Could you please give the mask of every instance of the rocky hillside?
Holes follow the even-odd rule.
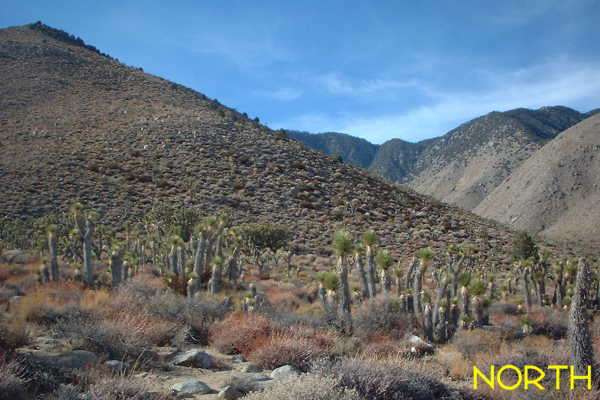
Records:
[[[433,140],[427,140],[416,143],[409,142],[398,139],[391,139],[381,145],[372,162],[369,168],[374,172],[391,180],[397,182],[405,182],[417,162],[418,158]]]
[[[124,65],[69,36],[45,26],[29,26],[0,29],[0,75],[4,78],[0,90],[0,193],[0,215],[23,217],[56,213],[78,200],[99,211],[104,222],[138,218],[157,203],[196,208],[209,215],[227,207],[237,222],[267,220],[286,225],[296,234],[295,240],[302,252],[324,253],[328,250],[333,230],[343,226],[357,234],[375,228],[383,245],[397,254],[408,254],[425,245],[441,248],[451,243],[470,243],[482,250],[484,257],[497,261],[506,260],[511,233],[469,213],[435,202],[372,177],[359,168],[324,155],[251,120],[244,115],[192,90]]]
[[[316,149],[326,153],[340,155],[343,159],[368,169],[392,181],[409,185],[417,191],[468,210],[472,210],[518,166],[531,155],[559,133],[593,114],[595,110],[584,114],[566,107],[556,106],[531,110],[522,108],[503,112],[493,112],[468,122],[440,137],[413,143],[397,139],[392,139],[379,146],[351,136],[342,134],[313,135],[305,133],[289,135]]]
[[[435,140],[421,153],[405,181],[416,190],[471,211],[517,167],[532,154],[560,132],[582,120],[584,116],[577,111],[564,107],[545,107],[538,110],[518,109],[505,112],[493,112],[464,124]]]
[[[597,211],[600,199],[600,114],[596,114],[572,127],[547,144],[521,165],[474,210],[479,214],[505,222],[519,228],[541,233],[555,239],[568,239],[578,241],[585,244],[596,245],[600,242],[600,216]]]
[[[332,132],[313,134],[306,132],[289,130],[285,130],[286,135],[301,142],[310,147],[330,155],[339,156],[345,161],[367,169],[372,163],[375,156],[380,146],[371,143],[364,139],[341,133]]]

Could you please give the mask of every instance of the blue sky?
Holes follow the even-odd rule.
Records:
[[[600,0],[412,1],[285,1],[93,1],[4,1],[0,9],[0,27],[20,25],[39,20],[73,34],[125,63],[193,88],[273,127],[305,130],[313,132],[332,131],[345,132],[378,143],[393,138],[415,141],[440,135],[468,120],[494,110],[501,111],[518,107],[536,108],[547,105],[566,105],[584,112],[600,106]]]

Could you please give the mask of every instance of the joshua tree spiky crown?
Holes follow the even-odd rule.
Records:
[[[352,239],[350,233],[346,231],[338,231],[334,233],[333,243],[333,247],[336,255],[343,257],[350,256],[348,255],[352,254],[353,248]]]
[[[383,270],[387,270],[392,266],[393,262],[393,260],[391,254],[386,250],[379,250],[376,256],[376,262],[379,267]]]

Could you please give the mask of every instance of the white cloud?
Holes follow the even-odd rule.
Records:
[[[413,86],[417,84],[415,81],[408,81],[404,82],[395,80],[383,79],[378,78],[369,80],[364,80],[356,82],[343,78],[337,72],[331,72],[315,78],[316,86],[324,89],[331,94],[340,95],[364,95],[385,92]]]
[[[281,101],[290,101],[295,100],[299,98],[303,95],[303,91],[299,89],[286,87],[273,90],[256,90],[252,93],[257,96],[268,98]]]
[[[492,111],[503,111],[519,107],[536,108],[549,105],[564,105],[578,108],[582,111],[600,106],[600,63],[583,63],[571,62],[566,59],[559,59],[554,62],[516,71],[503,75],[491,73],[484,74],[487,89],[478,91],[446,91],[422,85],[418,88],[431,99],[429,103],[397,113],[381,115],[328,115],[320,113],[300,115],[285,121],[279,121],[272,124],[278,128],[300,129],[313,132],[334,131],[348,133],[378,143],[394,138],[415,141],[441,135],[461,123]],[[358,94],[356,87],[352,89],[340,84],[339,88],[349,94]]]

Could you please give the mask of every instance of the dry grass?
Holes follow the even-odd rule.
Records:
[[[282,328],[263,315],[256,313],[235,312],[230,314],[222,321],[218,323],[211,329],[210,336],[210,344],[223,353],[230,354],[238,353],[245,354],[251,353],[254,349],[255,344],[261,340],[266,340],[274,332]]]

